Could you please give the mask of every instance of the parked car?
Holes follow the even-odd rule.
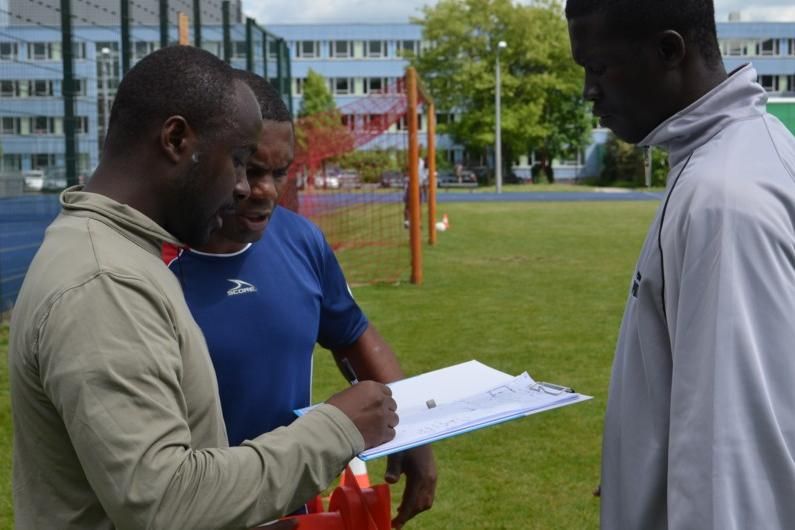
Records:
[[[24,183],[24,187],[26,191],[41,191],[43,187],[44,183],[44,171],[40,170],[29,170],[23,172]]]
[[[511,173],[515,180],[519,183],[525,184],[528,183],[532,183],[532,172],[530,167],[521,166],[517,166],[512,169]]]
[[[478,184],[478,178],[474,172],[466,169],[463,169],[460,176],[459,182],[466,183],[473,183]]]
[[[388,188],[404,188],[409,178],[401,172],[396,170],[388,170],[381,173],[380,183],[381,187]]]
[[[494,179],[494,175],[492,169],[486,166],[475,166],[464,169],[467,171],[472,172],[475,176],[477,182],[481,185],[488,185],[493,183]]]
[[[447,185],[458,182],[458,178],[453,172],[452,170],[438,170],[436,178],[437,186],[444,187],[444,185]]]
[[[43,180],[42,191],[57,192],[61,191],[67,187],[66,168],[56,168],[54,169],[50,169],[45,172]]]
[[[442,170],[437,172],[437,187],[442,188],[473,188],[478,186],[477,178],[473,172],[466,170],[461,171],[457,176],[452,170]]]
[[[356,189],[361,188],[362,184],[361,179],[357,171],[353,169],[342,169],[337,177],[339,181],[339,187],[341,188],[352,189],[350,188]]]
[[[319,175],[315,176],[315,187],[323,189],[338,189],[340,186],[340,181],[338,175],[329,174],[324,177],[323,175]]]
[[[437,183],[442,183],[449,184],[453,183],[458,184],[477,184],[477,177],[472,171],[464,170],[457,176],[453,170],[442,170],[437,173]]]

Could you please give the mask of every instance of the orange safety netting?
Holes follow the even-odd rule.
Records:
[[[288,188],[281,203],[309,218],[321,228],[340,262],[349,282],[353,284],[399,281],[409,269],[408,233],[404,224],[404,187],[399,178],[381,182],[380,174],[391,168],[371,168],[369,182],[361,175],[356,175],[335,163],[341,156],[357,150],[378,150],[388,153],[402,176],[408,174],[406,121],[408,103],[405,91],[405,79],[401,78],[377,91],[331,111],[299,118],[296,122],[297,145]]]

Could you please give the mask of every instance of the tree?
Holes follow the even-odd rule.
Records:
[[[296,134],[296,150],[294,162],[295,167],[304,167],[312,180],[317,170],[321,167],[325,175],[325,164],[328,159],[345,153],[353,149],[353,138],[348,128],[343,123],[342,116],[337,108],[324,77],[310,69],[303,87],[303,98],[295,128]]]
[[[582,72],[571,58],[566,21],[559,3],[553,0],[539,0],[531,5],[521,5],[508,0],[440,0],[435,6],[423,8],[424,18],[413,20],[423,27],[423,37],[430,45],[411,61],[434,96],[437,108],[453,110],[457,119],[440,126],[440,132],[446,132],[471,152],[482,152],[494,145],[495,136],[495,69],[497,45],[502,39],[509,45],[500,52],[502,87],[502,103],[501,107],[503,158],[508,164],[518,154],[537,152],[544,167],[552,159],[570,150],[579,150],[589,143],[592,119],[582,97]]]
[[[645,187],[645,175],[644,154],[642,148],[622,141],[611,133],[605,145],[605,151],[603,159],[603,168],[599,178],[599,183],[604,185],[618,183],[625,183],[637,187]],[[665,186],[669,168],[667,155],[662,149],[652,149],[652,186]]]
[[[299,111],[299,117],[317,114],[334,110],[336,107],[333,97],[330,92],[326,79],[321,75],[310,68],[303,86],[303,97]]]

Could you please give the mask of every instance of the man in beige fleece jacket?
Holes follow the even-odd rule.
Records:
[[[245,166],[258,141],[261,124],[256,99],[244,83],[233,80],[230,68],[212,55],[194,48],[174,47],[155,52],[137,64],[123,79],[114,103],[101,164],[86,189],[72,188],[62,194],[63,212],[48,229],[43,243],[30,267],[12,315],[9,361],[14,429],[14,506],[18,529],[201,529],[248,528],[290,512],[331,482],[355,453],[392,439],[398,416],[387,386],[366,381],[339,394],[294,423],[231,449],[227,445],[215,379],[204,340],[189,312],[176,279],[159,259],[163,241],[199,246],[220,223],[220,212],[249,195]]]

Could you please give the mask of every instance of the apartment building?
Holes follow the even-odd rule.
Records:
[[[65,142],[64,138],[62,84],[62,44],[60,3],[56,0],[0,0],[0,153],[0,174],[14,174],[33,169],[47,170],[64,167]],[[106,109],[110,108],[121,74],[120,58],[121,34],[119,4],[89,0],[73,1],[73,53],[76,84],[75,115],[77,119],[77,158],[78,174],[88,174],[98,163],[101,141],[104,136]],[[160,46],[159,0],[132,0],[130,10],[132,57],[133,64]],[[208,25],[203,27],[203,47],[220,55],[222,37],[220,3],[206,1],[203,16]],[[171,43],[177,40],[177,16],[180,11],[189,11],[191,2],[172,2],[168,12]],[[240,0],[235,0],[230,4],[235,40],[245,39]]]
[[[31,13],[29,6],[43,3],[18,0],[0,0],[0,145],[2,149],[0,173],[62,166],[64,150],[61,91],[61,38],[57,13],[41,6]],[[293,104],[294,111],[300,110],[305,80],[310,68],[325,77],[338,106],[344,107],[364,98],[377,98],[377,94],[403,77],[408,63],[406,55],[422,53],[423,45],[420,26],[404,23],[400,24],[336,24],[270,25],[265,29],[284,38],[290,48]],[[79,170],[90,171],[98,161],[100,138],[104,135],[105,106],[110,103],[120,77],[118,14],[88,9],[75,19],[75,68],[79,92],[77,100]],[[795,131],[795,23],[719,22],[718,33],[725,64],[729,70],[750,61],[757,67],[760,82],[770,93],[769,109]],[[135,0],[133,7],[133,62],[159,47],[159,29],[156,22],[157,0]],[[592,146],[566,160],[555,161],[558,178],[576,178],[599,173],[600,149],[609,132],[597,128]],[[236,67],[245,67],[245,28],[238,2],[233,3],[232,62]],[[203,21],[203,47],[221,56],[223,36],[218,13],[208,12]],[[405,147],[404,124],[396,123],[377,143],[378,147]],[[464,150],[442,135],[438,139],[436,147],[452,161],[462,160]],[[269,51],[269,75],[275,75],[275,49]],[[426,143],[426,122],[421,120],[421,143]],[[255,46],[258,70],[261,74],[261,48]],[[451,118],[446,112],[438,114],[437,123]],[[34,24],[20,19],[22,7],[28,9],[22,18],[38,21]],[[529,166],[533,159],[525,157],[519,165]],[[179,2],[172,2],[172,13],[175,17]],[[174,23],[170,39],[177,40]],[[74,5],[93,4],[84,0]]]

